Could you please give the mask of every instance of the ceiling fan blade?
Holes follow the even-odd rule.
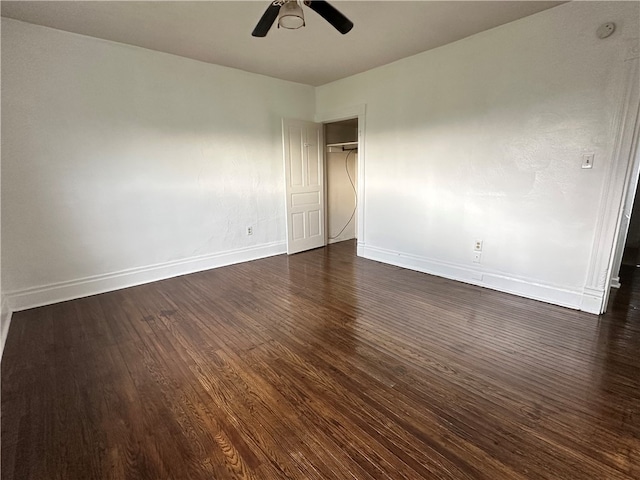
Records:
[[[308,0],[303,2],[327,21],[342,34],[348,33],[353,27],[353,23],[333,6],[326,1],[320,0]]]
[[[257,37],[265,37],[278,16],[281,6],[281,2],[273,1],[269,6],[264,13],[258,22],[252,33],[252,36]]]

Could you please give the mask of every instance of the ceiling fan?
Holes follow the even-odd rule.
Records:
[[[298,0],[273,0],[258,22],[252,33],[253,37],[265,37],[278,16],[278,27],[290,29],[296,29],[305,25],[303,11]],[[328,22],[342,34],[348,33],[353,27],[353,23],[335,8],[326,1],[314,0],[304,0],[302,3],[313,10]]]

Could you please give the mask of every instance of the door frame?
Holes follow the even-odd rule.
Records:
[[[604,187],[601,194],[595,232],[580,309],[589,313],[600,314],[606,312],[613,277],[617,272],[613,271],[616,254],[620,245],[626,199],[633,179],[632,173],[637,156],[636,148],[638,144],[637,134],[640,127],[640,93],[637,88],[640,77],[640,51],[635,44],[629,44],[627,51],[623,53],[623,70],[620,95],[621,100],[615,120],[615,137],[613,154],[604,174]]]
[[[633,122],[633,130],[629,154],[627,171],[624,183],[624,191],[619,211],[615,239],[612,246],[611,258],[608,271],[606,287],[601,313],[605,313],[607,309],[611,288],[620,288],[619,275],[625,246],[628,235],[631,214],[633,209],[634,202],[638,200],[637,195],[638,182],[639,178],[640,158],[639,140],[640,134],[640,100],[635,111],[635,122]]]
[[[361,104],[343,108],[317,113],[314,118],[315,122],[324,124],[331,123],[357,118],[358,120],[358,150],[357,173],[357,195],[358,199],[357,208],[357,255],[362,256],[366,238],[365,233],[365,143],[366,121],[366,104]],[[326,170],[326,150],[325,148],[323,163]],[[327,233],[326,224],[326,204],[325,207],[325,231]],[[325,232],[325,245],[327,244],[328,240]]]
[[[632,213],[635,202],[640,200],[640,195],[638,195],[638,191],[640,176],[640,151],[639,147],[640,125],[640,115],[638,115],[634,136],[635,140],[632,149],[632,161],[631,172],[629,176],[626,197],[622,207],[620,228],[618,233],[616,246],[614,248],[613,261],[611,273],[611,287],[616,288],[620,288],[619,276],[625,249],[628,237]]]

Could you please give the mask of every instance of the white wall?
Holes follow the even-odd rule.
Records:
[[[639,3],[573,2],[456,42],[316,89],[316,109],[327,111],[350,105],[367,104],[364,228],[360,233],[361,253],[368,257],[577,308],[582,301],[607,169],[614,160],[615,125],[621,106],[625,52],[631,43],[637,46]],[[595,34],[598,25],[613,20],[619,28],[612,37],[600,41]],[[581,154],[595,152],[595,167],[591,170],[581,170]],[[472,263],[474,240],[483,239],[482,264]]]
[[[16,309],[285,251],[285,235],[281,117],[312,119],[314,112],[314,88],[148,50],[54,30],[2,18],[2,287]],[[253,237],[245,234],[248,225],[253,226]]]
[[[371,258],[578,308],[596,241],[607,171],[612,165],[623,78],[623,58],[630,44],[638,44],[638,3],[573,2],[472,37],[317,89],[147,50],[53,30],[6,19],[2,19],[2,289],[14,309],[28,307],[284,251],[285,228],[280,118],[312,119],[315,114],[366,104],[365,158],[363,231],[359,231],[359,252]],[[607,40],[597,40],[594,30],[605,21],[616,21],[619,30]],[[596,152],[595,168],[585,171],[579,168],[582,152]],[[474,240],[483,239],[482,264],[472,264]],[[254,236],[245,236],[247,225],[254,226]]]

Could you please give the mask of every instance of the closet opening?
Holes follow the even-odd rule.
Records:
[[[353,118],[324,124],[324,137],[326,146],[325,155],[325,184],[326,214],[325,229],[328,244],[354,239],[358,238],[357,220],[358,200],[358,118]]]

